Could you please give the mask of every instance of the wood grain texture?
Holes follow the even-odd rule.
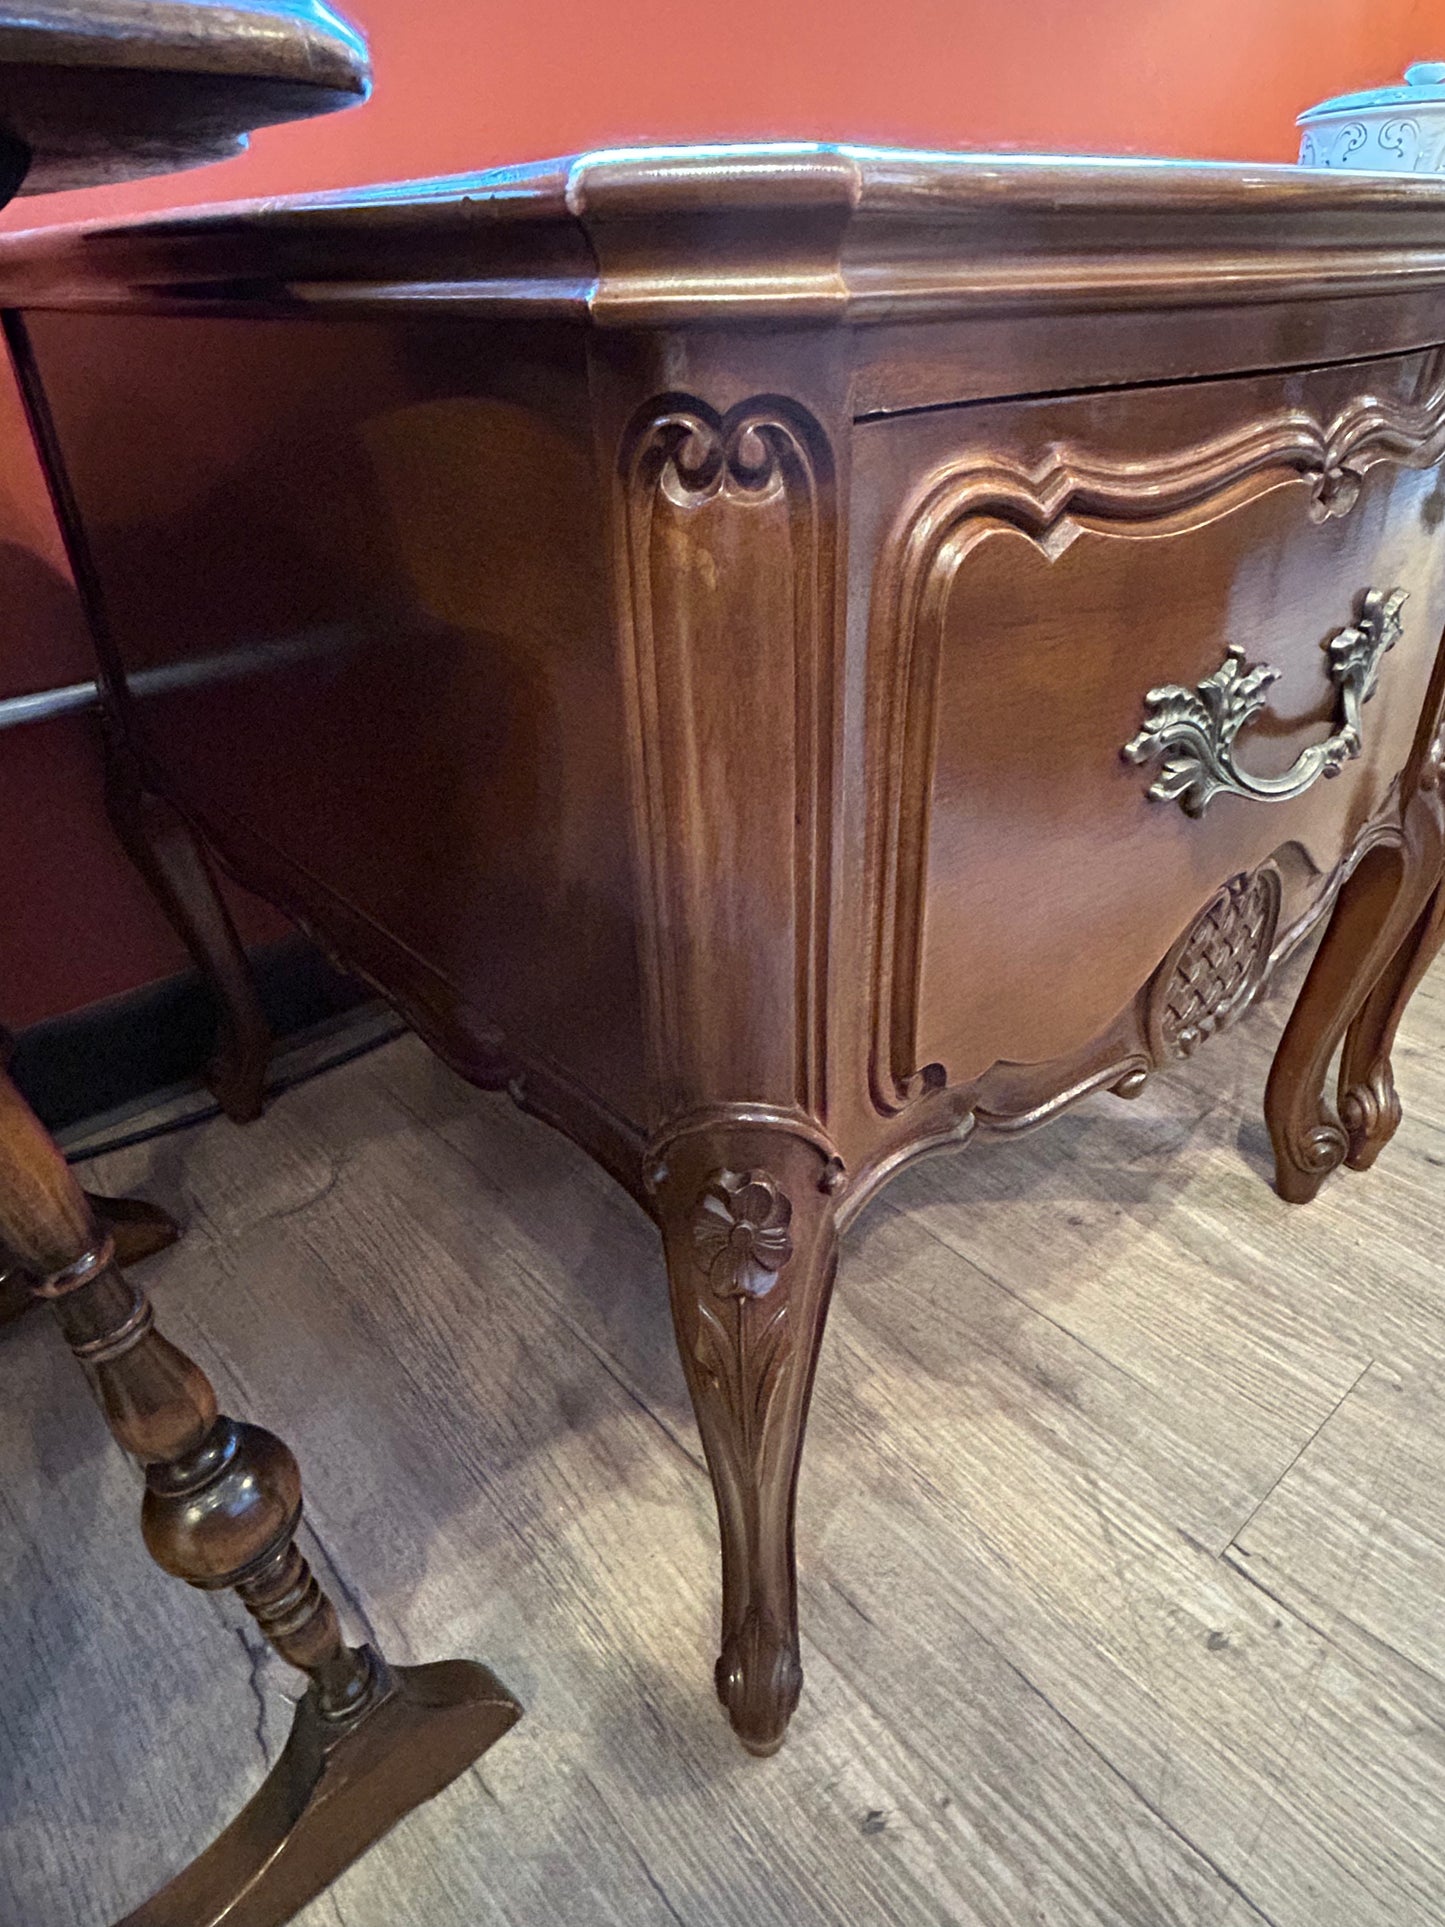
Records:
[[[1293,986],[1127,1107],[1099,1098],[1039,1138],[916,1169],[847,1234],[804,1487],[817,1526],[802,1563],[807,1696],[788,1748],[766,1763],[746,1761],[690,1680],[711,1649],[710,1505],[648,1224],[586,1158],[499,1099],[476,1094],[408,1040],[289,1093],[245,1133],[219,1122],[101,1162],[92,1183],[148,1190],[189,1220],[186,1239],[149,1270],[165,1320],[235,1403],[274,1413],[308,1464],[313,1532],[362,1582],[367,1630],[394,1650],[487,1650],[530,1707],[509,1743],[396,1832],[304,1917],[305,1927],[534,1927],[562,1916],[601,1923],[1018,1927],[1436,1927],[1442,1875],[1439,1639],[1441,1429],[1430,1415],[1445,1352],[1445,1283],[1437,1259],[1445,1135],[1428,1121],[1445,1039],[1445,995],[1429,977],[1406,1017],[1396,1055],[1407,1115],[1372,1183],[1295,1213],[1239,1165],[1238,1092],[1256,1086]],[[55,1363],[24,1325],[6,1335],[7,1603],[20,1697],[0,1736],[0,1915],[43,1927],[99,1922],[146,1886],[158,1810],[201,1843],[207,1819],[173,1791],[178,1737],[235,1631],[183,1599],[164,1655],[124,1616],[156,1591],[137,1549],[119,1545],[112,1619],[84,1613],[93,1561],[111,1533]],[[254,1717],[276,1733],[281,1677],[262,1667],[249,1713],[216,1709],[237,1789],[255,1772]],[[97,1710],[130,1704],[147,1664],[157,1681],[141,1744],[107,1718],[105,1744],[135,1775],[123,1802],[94,1760]],[[45,1798],[85,1803],[84,1856],[38,1817]],[[1242,1145],[1262,1169],[1268,1144],[1253,1124]],[[318,1407],[310,1388],[324,1370],[337,1397]],[[69,1530],[47,1523],[52,1483]]]

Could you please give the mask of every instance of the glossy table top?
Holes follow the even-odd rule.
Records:
[[[233,156],[256,127],[330,112],[365,99],[371,79],[362,36],[320,0],[89,0],[80,6],[63,0],[0,0],[0,130],[29,150],[30,164],[20,193],[31,194],[88,186],[190,167]]]
[[[1072,156],[955,154],[786,141],[759,145],[606,150],[470,175],[196,209],[115,225],[96,224],[8,238],[0,246],[0,280],[7,298],[46,299],[246,278],[288,283],[288,298],[306,301],[317,288],[401,292],[409,270],[434,302],[496,301],[624,325],[705,317],[888,320],[1015,308],[1048,309],[1269,299],[1280,293],[1351,294],[1445,284],[1445,179],[1247,164]]]

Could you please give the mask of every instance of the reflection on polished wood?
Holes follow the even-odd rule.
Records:
[[[720,1695],[748,1747],[777,1747],[801,1689],[792,1506],[839,1231],[895,1172],[927,1152],[1035,1126],[1096,1089],[1128,1094],[1242,1014],[1279,959],[1322,917],[1330,920],[1265,1093],[1282,1193],[1303,1199],[1340,1162],[1369,1163],[1395,1118],[1389,1054],[1397,1018],[1439,938],[1445,521],[1445,183],[1264,168],[926,156],[804,146],[598,155],[473,179],[234,209],[17,242],[0,251],[0,297],[97,635],[112,725],[137,775],[241,879],[287,909],[387,994],[452,1065],[566,1130],[624,1184],[662,1229],[677,1336],[716,1491],[724,1551]],[[1345,1087],[1338,1117],[1323,1082],[1342,1039]]]

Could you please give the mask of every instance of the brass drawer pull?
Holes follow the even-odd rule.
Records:
[[[1239,732],[1265,707],[1268,691],[1282,673],[1266,664],[1244,669],[1242,644],[1229,644],[1223,665],[1193,689],[1178,685],[1162,685],[1146,693],[1144,727],[1121,751],[1127,760],[1138,765],[1164,756],[1164,765],[1147,795],[1160,801],[1177,800],[1186,814],[1198,818],[1217,794],[1230,793],[1263,801],[1286,801],[1304,794],[1318,778],[1335,776],[1362,749],[1361,709],[1375,691],[1381,659],[1400,637],[1404,589],[1364,591],[1357,621],[1326,640],[1330,676],[1339,691],[1336,728],[1329,738],[1304,750],[1290,769],[1276,776],[1254,776],[1236,766],[1234,751]]]

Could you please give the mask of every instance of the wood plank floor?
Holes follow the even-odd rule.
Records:
[[[1426,1927],[1445,1918],[1445,974],[1418,996],[1397,1058],[1407,1122],[1374,1174],[1336,1177],[1308,1210],[1270,1193],[1259,1098],[1284,994],[1131,1105],[1098,1098],[1034,1137],[917,1168],[865,1213],[849,1238],[820,1375],[800,1501],[806,1694],[785,1751],[760,1763],[735,1748],[711,1695],[716,1534],[651,1228],[577,1151],[497,1098],[469,1091],[408,1037],[287,1093],[256,1127],[210,1123],[98,1161],[90,1181],[159,1198],[186,1222],[184,1243],[147,1268],[164,1327],[212,1372],[227,1407],[280,1429],[302,1457],[315,1555],[345,1579],[352,1616],[398,1659],[482,1655],[526,1702],[526,1721],[475,1770],[399,1829],[303,1916],[309,1927],[677,1927],[1247,1927]],[[113,1919],[210,1838],[272,1760],[288,1725],[290,1679],[231,1604],[188,1593],[149,1568],[135,1532],[136,1487],[46,1323],[29,1320],[0,1337],[0,1638],[0,1924],[81,1927]]]

